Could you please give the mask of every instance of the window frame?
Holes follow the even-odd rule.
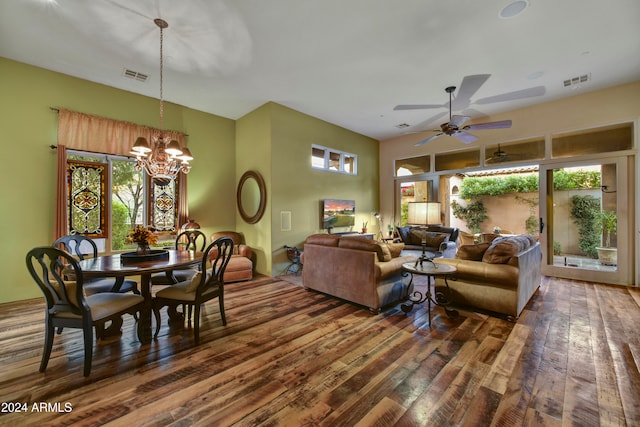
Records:
[[[356,176],[358,173],[358,157],[356,154],[316,144],[312,144],[311,149],[311,165],[313,169],[342,174]],[[317,156],[314,156],[314,150],[323,150],[323,165],[321,166],[314,164],[314,159],[321,157]],[[339,155],[338,166],[337,170],[332,168],[332,159],[335,155]],[[346,165],[348,164],[352,164],[352,170],[347,170]],[[347,157],[353,159],[352,163],[344,161]]]

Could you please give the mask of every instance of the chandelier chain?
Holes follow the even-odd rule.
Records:
[[[150,176],[155,178],[170,179],[175,179],[179,173],[188,174],[191,168],[189,161],[194,159],[187,147],[181,147],[178,141],[171,139],[171,133],[164,134],[164,98],[163,94],[164,70],[164,29],[168,27],[168,23],[160,18],[158,18],[153,21],[160,29],[160,72],[159,76],[160,84],[160,125],[159,132],[153,132],[151,146],[145,137],[138,137],[132,149],[132,153],[136,156],[137,163],[136,168],[139,170],[143,170]]]
[[[160,26],[160,129],[161,133],[164,130],[163,125],[163,115],[164,111],[163,102],[163,64],[164,66],[163,59],[163,28],[164,27]]]

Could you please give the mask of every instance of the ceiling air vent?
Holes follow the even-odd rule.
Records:
[[[148,79],[148,75],[133,70],[127,69],[125,68],[123,72],[123,76],[129,78],[139,81],[144,82]]]
[[[409,127],[410,127],[410,125],[406,123],[402,123],[395,126],[395,127],[399,129],[403,129]]]
[[[583,84],[591,80],[591,76],[589,72],[588,74],[584,74],[579,76],[573,77],[569,79],[565,79],[563,82],[563,86],[566,87],[572,87],[578,85]]]

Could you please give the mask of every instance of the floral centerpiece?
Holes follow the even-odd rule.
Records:
[[[157,244],[158,240],[158,237],[151,228],[146,228],[139,225],[131,231],[126,239],[126,243],[137,243],[138,246],[137,251],[138,254],[147,254],[149,250],[149,246]]]

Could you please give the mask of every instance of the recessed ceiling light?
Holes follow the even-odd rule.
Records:
[[[527,8],[529,4],[528,0],[516,0],[509,4],[504,7],[499,13],[500,18],[507,19],[513,18],[523,12]]]

